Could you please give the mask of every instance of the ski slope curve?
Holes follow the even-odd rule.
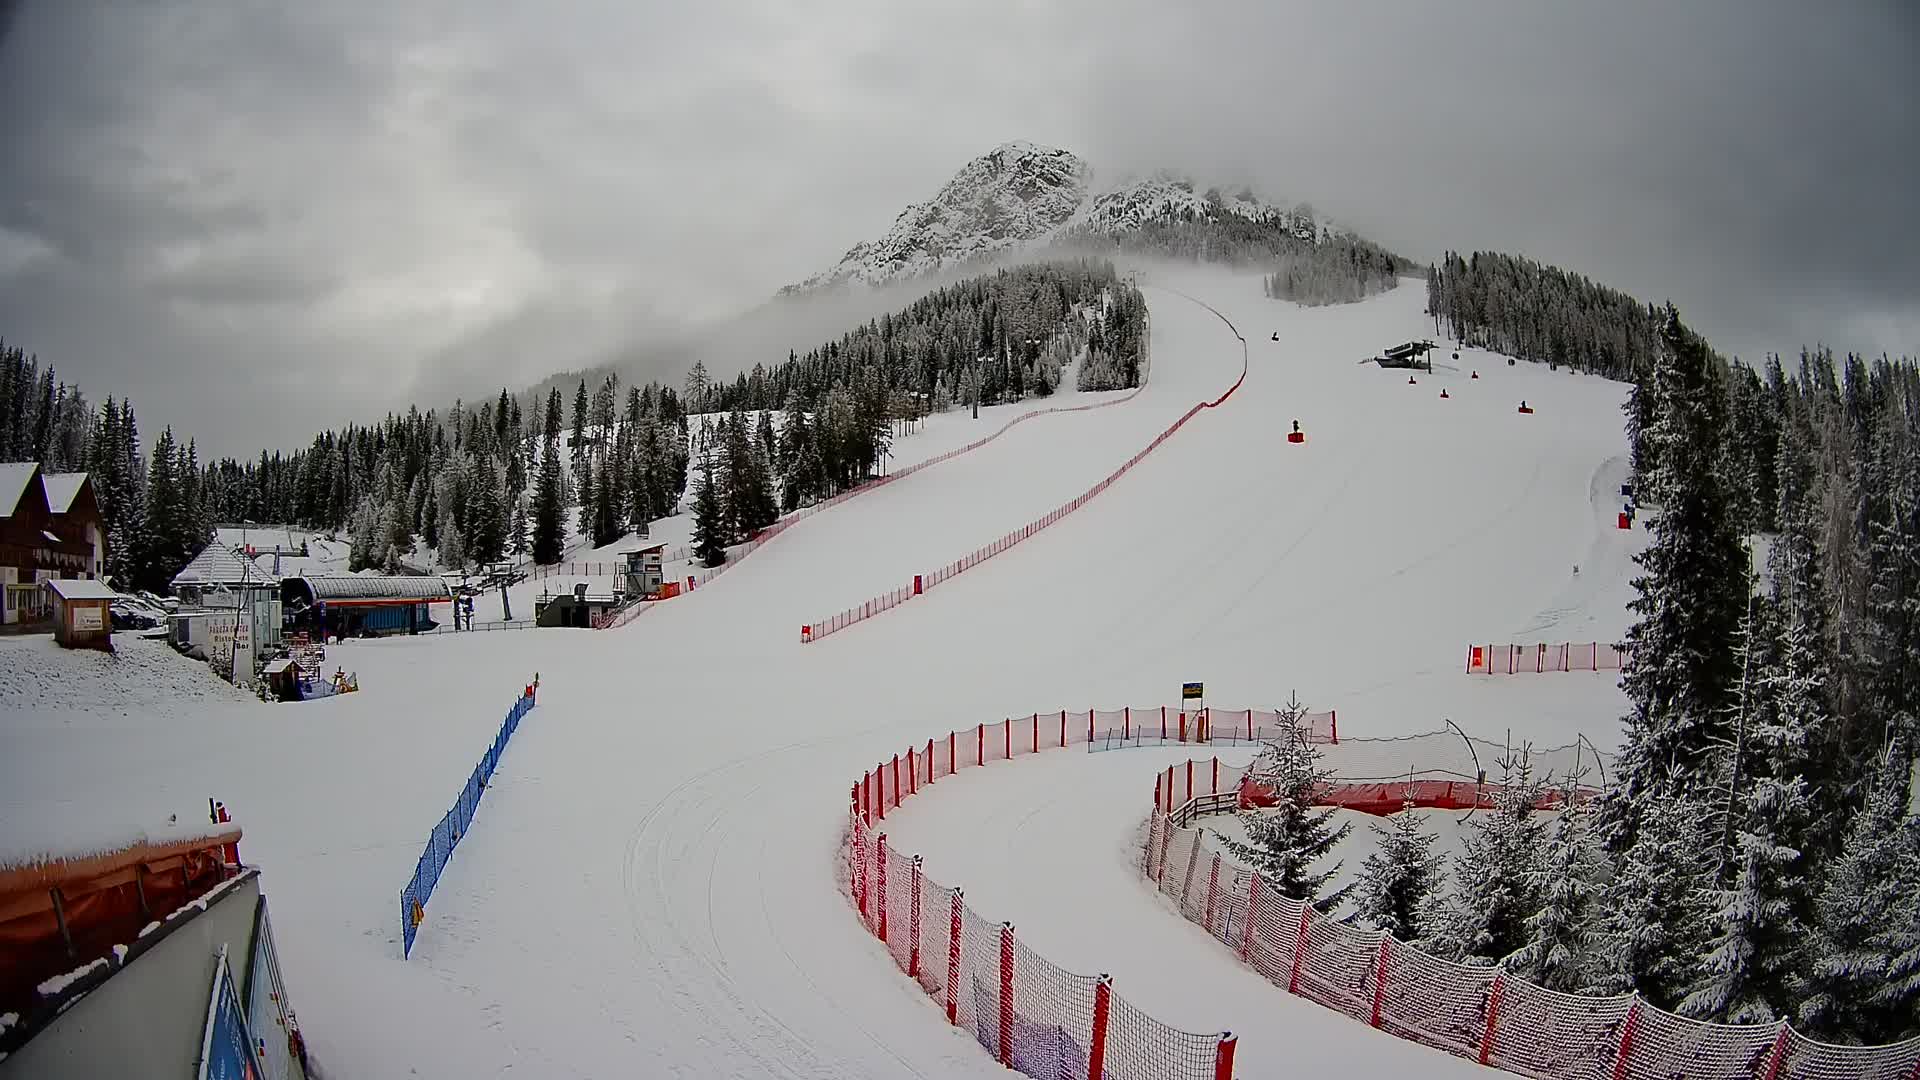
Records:
[[[884,613],[1040,534],[1102,493],[1203,411],[1220,407],[1245,381],[1248,369],[1246,339],[1226,316],[1204,302],[1173,289],[1171,295],[1181,296],[1213,313],[1234,335],[1240,344],[1242,361],[1239,376],[1215,399],[1197,403],[1107,476],[1071,500],[979,548],[928,572],[914,574],[911,582],[885,592],[830,616],[801,625],[800,641],[807,645]]]
[[[358,673],[362,692],[286,707],[231,700],[115,711],[8,701],[0,727],[0,819],[35,820],[142,802],[189,810],[215,793],[248,823],[246,845],[271,890],[282,957],[316,1055],[338,1075],[800,1077],[988,1077],[1005,1073],[924,996],[884,976],[885,950],[852,918],[835,868],[851,773],[929,732],[1027,712],[1034,701],[1167,700],[1184,680],[1205,680],[1209,698],[1273,707],[1288,696],[1339,704],[1343,735],[1430,732],[1449,717],[1474,734],[1565,743],[1583,729],[1605,746],[1622,704],[1605,679],[1482,679],[1460,672],[1460,647],[1471,639],[1508,638],[1557,599],[1597,538],[1627,559],[1639,533],[1596,534],[1589,486],[1597,465],[1622,452],[1619,383],[1522,366],[1476,351],[1411,387],[1352,361],[1429,329],[1414,287],[1337,308],[1306,309],[1266,299],[1255,274],[1155,272],[1150,383],[1125,405],[1021,424],[982,448],[836,507],[678,603],[611,633],[563,629],[341,643],[326,662]],[[1103,902],[1109,927],[1143,904],[1152,926],[1088,941],[1084,953],[1017,894],[922,842],[980,910],[1017,914],[1023,943],[1073,971],[1111,970],[1128,1000],[1173,1025],[1205,995],[1221,1003],[1274,991],[1165,912],[1131,876]],[[1126,481],[1005,557],[889,615],[884,633],[845,634],[802,649],[793,628],[815,612],[899,584],[939,552],[972,549],[1082,492],[1181,414],[1233,382],[1245,363],[1246,379],[1228,402],[1134,467]],[[537,672],[542,690],[441,881],[410,960],[402,961],[392,897],[419,859],[419,842],[500,722],[496,703]],[[1366,1031],[1335,1030],[1320,1010],[1260,1014],[1310,1064],[1340,1067],[1413,1049]],[[1038,829],[1058,827],[1052,811],[1005,835],[1033,890],[1057,890],[1095,858],[1124,869],[1138,837],[1100,839],[1074,858],[1034,859]],[[1609,641],[1625,624],[1607,581],[1572,619]],[[1030,778],[1026,761],[983,771],[907,814],[943,815],[969,784]],[[1247,348],[1211,314],[1158,288],[1199,296],[1245,330]],[[1185,1030],[1245,1027],[1225,1012],[1197,1016]],[[1448,1069],[1451,1059],[1429,1054],[1391,1067]],[[1159,750],[1067,758],[1151,762]],[[1308,434],[1304,446],[1283,441],[1293,417]],[[1132,776],[1115,787],[1129,801],[1146,785]]]

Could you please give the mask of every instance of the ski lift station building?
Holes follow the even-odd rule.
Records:
[[[367,574],[290,577],[280,581],[281,600],[290,625],[341,638],[415,634],[434,629],[438,625],[431,613],[431,605],[453,602],[452,592],[444,580],[431,576],[391,576]]]

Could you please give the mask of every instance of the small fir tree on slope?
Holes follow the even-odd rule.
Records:
[[[1920,1031],[1920,818],[1909,814],[1902,822],[1896,840],[1894,895],[1898,898],[1892,909],[1893,915],[1870,943],[1870,947],[1887,956],[1886,980],[1872,1002],[1895,1020],[1897,1033],[1908,1037]]]
[[[703,462],[693,509],[694,520],[692,537],[696,556],[708,567],[719,566],[727,559],[724,511],[715,481],[713,464],[710,459]]]
[[[1680,1004],[1682,1014],[1724,1023],[1768,1023],[1791,1012],[1804,995],[1811,888],[1803,857],[1811,826],[1806,774],[1809,729],[1823,722],[1823,688],[1813,663],[1808,620],[1789,611],[1783,662],[1762,676],[1769,684],[1762,715],[1752,718],[1755,776],[1742,794],[1735,847],[1727,886],[1716,893],[1713,934],[1694,986]]]
[[[1310,742],[1300,723],[1306,709],[1295,700],[1281,711],[1287,735],[1266,744],[1252,765],[1250,779],[1272,790],[1277,805],[1267,810],[1249,809],[1238,815],[1247,833],[1247,842],[1226,839],[1230,851],[1261,875],[1263,887],[1272,887],[1287,897],[1312,903],[1319,912],[1330,911],[1346,897],[1352,885],[1328,892],[1327,885],[1340,871],[1340,861],[1321,869],[1322,859],[1351,832],[1352,823],[1334,824],[1335,808],[1316,808],[1317,795],[1332,781],[1332,771],[1322,768],[1320,748]]]
[[[1438,904],[1422,946],[1450,959],[1489,965],[1498,963],[1528,942],[1526,920],[1543,906],[1540,892],[1541,826],[1534,808],[1541,795],[1541,784],[1532,777],[1529,756],[1524,752],[1503,762],[1505,773],[1491,812],[1474,820],[1474,831],[1466,837],[1464,852],[1455,860],[1456,888]]]
[[[1811,1033],[1827,1039],[1866,1042],[1891,1042],[1904,1036],[1913,1026],[1898,1015],[1898,993],[1890,996],[1895,928],[1920,921],[1920,850],[1915,850],[1911,828],[1902,829],[1910,767],[1903,747],[1895,745],[1879,770],[1865,808],[1855,817],[1840,853],[1832,862],[1816,902],[1817,924],[1811,947],[1808,994],[1798,1008],[1798,1020]]]
[[[1354,909],[1358,919],[1405,942],[1419,938],[1422,927],[1421,914],[1443,869],[1444,857],[1432,850],[1437,837],[1426,829],[1411,800],[1407,800],[1400,811],[1369,827],[1377,837],[1376,849],[1365,858],[1355,889]]]
[[[1589,989],[1606,994],[1637,992],[1657,1007],[1672,1009],[1692,982],[1707,933],[1708,903],[1698,884],[1712,873],[1707,857],[1719,840],[1704,806],[1683,788],[1678,776],[1670,776],[1648,796],[1642,808],[1642,826],[1605,893],[1598,966]]]
[[[1548,989],[1572,993],[1590,984],[1597,964],[1598,920],[1606,872],[1605,856],[1593,820],[1593,805],[1579,797],[1578,788],[1571,781],[1561,790],[1561,802],[1543,848],[1532,889],[1545,899],[1540,908],[1524,920],[1527,942],[1504,961],[1507,969]]]

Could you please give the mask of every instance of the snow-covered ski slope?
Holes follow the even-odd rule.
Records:
[[[1272,706],[1296,689],[1304,701],[1340,709],[1343,735],[1428,731],[1449,717],[1476,734],[1564,744],[1579,730],[1610,746],[1622,703],[1606,674],[1470,678],[1460,668],[1469,641],[1607,639],[1621,631],[1631,535],[1613,530],[1624,386],[1475,354],[1418,382],[1355,361],[1431,329],[1417,283],[1359,305],[1308,310],[1264,299],[1255,276],[1157,271],[1145,275],[1154,333],[1151,385],[1126,405],[1026,422],[987,446],[804,521],[728,574],[618,631],[530,631],[355,643],[332,649],[328,663],[359,671],[362,693],[294,706],[191,702],[171,713],[38,712],[11,698],[0,705],[0,815],[12,831],[70,815],[225,800],[248,830],[242,854],[264,868],[294,998],[314,1048],[339,1076],[992,1076],[1003,1072],[893,967],[849,910],[834,875],[848,786],[871,762],[946,730],[1036,709],[1172,700],[1181,680],[1204,679],[1211,702]],[[1243,1077],[1264,1076],[1256,1043],[1305,1043],[1368,1074],[1416,1062],[1441,1071],[1464,1067],[1283,999],[1169,912],[1162,915],[1116,843],[1085,857],[1110,859],[1115,919],[1101,954],[1044,934],[1014,888],[974,906],[1022,924],[1027,944],[1065,964],[1115,968],[1121,994],[1194,1031],[1239,1026]],[[1077,514],[929,595],[812,646],[797,642],[800,622],[910,580],[1078,495],[1197,401],[1215,397],[1241,373],[1241,341],[1192,296],[1217,307],[1252,350],[1246,383]],[[543,687],[433,899],[411,962],[399,960],[396,892],[513,698],[537,669]],[[1138,826],[1161,753],[1097,754],[1119,800],[1101,808],[1117,838]],[[1042,806],[954,831],[1002,852],[1051,827]],[[1148,996],[1138,974],[1183,940],[1192,955],[1162,977],[1180,991]],[[1021,889],[1048,890],[1080,863],[1021,859]],[[1273,1002],[1260,1028],[1218,1000],[1235,986]],[[968,812],[936,790],[916,799],[915,815]],[[1001,768],[1050,784],[1047,756]],[[928,872],[964,886],[968,872],[946,872],[930,847]],[[1108,905],[1089,906],[1082,933],[1101,928]],[[1309,441],[1283,441],[1296,416]]]

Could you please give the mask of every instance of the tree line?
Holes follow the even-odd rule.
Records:
[[[1623,686],[1629,705],[1623,749],[1599,799],[1582,799],[1566,778],[1535,777],[1524,752],[1503,764],[1494,810],[1475,819],[1462,855],[1447,866],[1410,810],[1389,819],[1350,896],[1330,892],[1324,858],[1340,836],[1327,812],[1311,810],[1311,791],[1330,778],[1310,747],[1263,755],[1266,778],[1300,805],[1253,822],[1241,854],[1300,897],[1331,908],[1350,900],[1357,918],[1450,959],[1500,967],[1553,989],[1574,993],[1638,993],[1652,1004],[1704,1020],[1733,1023],[1793,1022],[1809,1035],[1849,1043],[1883,1043],[1920,1035],[1920,828],[1911,791],[1920,709],[1920,370],[1911,362],[1804,351],[1792,368],[1772,356],[1761,370],[1721,360],[1670,305],[1655,311],[1651,353],[1619,355],[1620,369],[1641,373],[1626,409],[1636,481],[1652,540],[1639,556]],[[1554,337],[1553,309],[1508,314]],[[1644,311],[1632,300],[1611,310]]]
[[[892,422],[975,399],[990,405],[1053,392],[1067,363],[1079,360],[1081,385],[1138,385],[1145,302],[1105,263],[1081,258],[1000,271],[946,288],[770,369],[760,364],[730,383],[714,381],[697,362],[682,393],[659,383],[623,387],[617,374],[577,385],[569,410],[558,387],[526,403],[503,388],[496,400],[388,415],[382,422],[323,431],[304,449],[201,464],[194,440],[178,441],[169,428],[143,453],[131,402],[110,400],[98,410],[21,349],[0,346],[0,459],[41,461],[48,470],[93,472],[109,541],[109,574],[129,587],[163,591],[222,521],[284,524],[348,536],[350,570],[458,567],[522,558],[549,565],[563,556],[569,527],[601,547],[680,509],[692,473],[714,476],[722,514],[707,527],[722,549],[771,523],[778,513],[842,491],[870,477],[890,448]],[[760,425],[750,430],[730,416],[715,426],[721,441],[696,460],[689,449],[688,412],[730,413],[762,409]],[[775,442],[768,412],[783,416]]]

